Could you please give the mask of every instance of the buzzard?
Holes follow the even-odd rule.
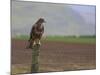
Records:
[[[28,48],[33,48],[33,46],[37,44],[37,45],[41,45],[40,41],[42,36],[44,32],[44,27],[43,23],[45,23],[45,20],[42,18],[40,18],[32,27],[30,34],[30,36],[29,41],[28,39],[29,44]]]

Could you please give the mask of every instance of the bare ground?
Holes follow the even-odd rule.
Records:
[[[39,72],[46,72],[57,71],[61,71],[78,70],[84,70],[95,69],[96,67],[96,45],[94,44],[71,44],[62,42],[44,41],[46,42],[42,42],[42,45],[40,49],[39,62]],[[12,66],[12,72],[15,73],[29,73],[30,71],[31,64],[32,60],[32,50],[30,49],[26,49],[27,43],[27,41],[23,40],[18,40],[12,39],[12,46],[11,44],[12,51],[12,55],[11,53],[12,61],[11,59],[12,63],[11,62]]]

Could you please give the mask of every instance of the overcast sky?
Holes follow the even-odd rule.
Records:
[[[45,34],[43,35],[65,35],[63,36],[72,35],[95,35],[95,6],[85,5],[76,5],[62,4],[48,3],[34,2],[16,1],[12,1],[11,14],[12,12],[11,19],[12,17],[11,21],[12,25],[11,24],[12,30],[11,28],[12,34],[13,36],[18,35],[29,35],[32,25],[41,17],[42,17],[46,20],[45,29]]]

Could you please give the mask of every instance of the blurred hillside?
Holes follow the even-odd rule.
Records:
[[[86,35],[95,35],[96,31],[95,33],[95,6],[90,6],[76,5],[60,4],[48,3],[32,2],[16,1],[12,1],[12,8],[11,6],[12,11],[11,18],[12,24],[11,26],[12,36],[25,35],[29,35],[32,25],[41,17],[42,17],[46,20],[45,29],[45,34],[43,35],[57,35],[68,36],[72,35],[70,36],[77,35],[75,36]]]

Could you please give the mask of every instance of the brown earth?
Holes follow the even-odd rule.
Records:
[[[61,42],[45,41],[46,42],[42,42],[42,45],[40,49],[39,63],[39,67],[40,71],[38,72],[42,72],[59,71],[66,71],[73,70],[94,69],[96,68],[96,45],[94,44],[72,44]],[[23,40],[17,40],[13,39],[12,42],[11,46],[12,50],[12,55],[11,53],[12,61],[11,59],[12,63],[11,62],[12,66],[12,71],[16,68],[18,68],[18,65],[25,67],[27,65],[29,65],[30,67],[32,60],[32,50],[30,49],[26,49],[27,43],[27,41]],[[28,70],[27,72],[29,72]]]

